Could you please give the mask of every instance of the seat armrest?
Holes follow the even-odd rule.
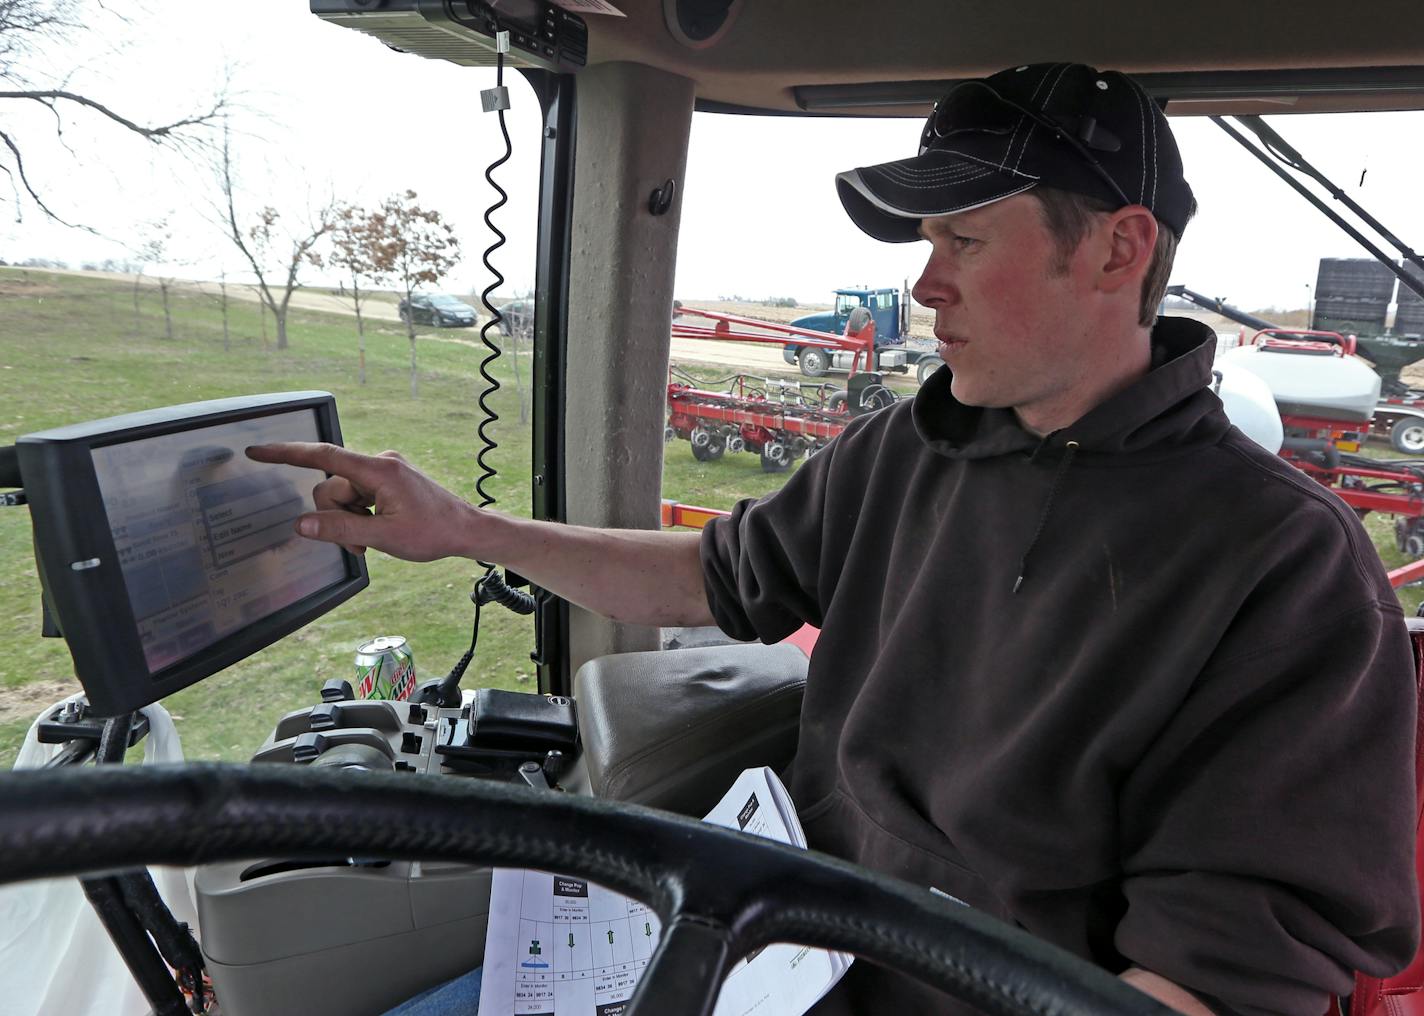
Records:
[[[784,770],[795,751],[807,664],[806,655],[793,645],[738,644],[671,651],[616,654],[588,661],[574,677],[584,755],[591,788],[596,796],[645,804],[700,817],[716,803],[744,768],[762,765]]]

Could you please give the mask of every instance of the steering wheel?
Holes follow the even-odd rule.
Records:
[[[319,859],[337,851],[408,860],[446,860],[555,870],[591,880],[648,903],[662,919],[663,933],[629,1010],[630,1016],[710,1016],[728,968],[750,951],[779,941],[843,950],[928,984],[995,1016],[1161,1016],[1172,1012],[1099,968],[999,921],[914,886],[837,860],[653,809],[487,781],[426,778],[397,773],[344,772],[279,765],[192,764],[143,768],[108,767],[0,773],[0,882],[163,864],[183,866],[272,855]]]

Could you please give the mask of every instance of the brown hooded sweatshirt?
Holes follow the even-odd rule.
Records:
[[[707,526],[701,547],[708,599],[719,625],[732,637],[777,642],[807,621],[823,630],[811,662],[790,786],[813,847],[958,898],[1109,969],[1141,966],[1188,987],[1223,1012],[1318,1016],[1331,993],[1349,993],[1353,969],[1388,975],[1412,958],[1420,927],[1413,865],[1415,684],[1402,615],[1374,549],[1354,514],[1332,494],[1231,427],[1209,386],[1213,333],[1192,320],[1162,318],[1153,332],[1154,369],[1072,425],[1041,439],[1023,430],[1010,410],[968,408],[951,397],[949,370],[938,371],[912,400],[858,420],[775,493]],[[938,994],[860,962],[815,1013],[950,1013],[966,1011]]]

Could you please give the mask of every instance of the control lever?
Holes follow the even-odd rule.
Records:
[[[338,678],[331,678],[324,683],[321,692],[322,702],[350,701],[356,698],[350,681]]]
[[[542,766],[538,762],[529,761],[521,764],[518,769],[518,775],[522,781],[532,788],[539,790],[549,790],[553,789]]]
[[[294,762],[310,762],[325,752],[331,744],[323,734],[307,732],[298,736],[292,747],[292,757]]]
[[[321,704],[311,708],[309,716],[309,726],[312,731],[317,731],[333,729],[340,726],[342,708],[338,701],[325,701]]]

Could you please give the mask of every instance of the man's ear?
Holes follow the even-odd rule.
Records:
[[[1134,294],[1138,291],[1150,265],[1155,249],[1159,226],[1151,211],[1140,205],[1130,205],[1108,215],[1102,224],[1100,233],[1102,258],[1098,267],[1098,287],[1103,292],[1115,292],[1129,286]]]

